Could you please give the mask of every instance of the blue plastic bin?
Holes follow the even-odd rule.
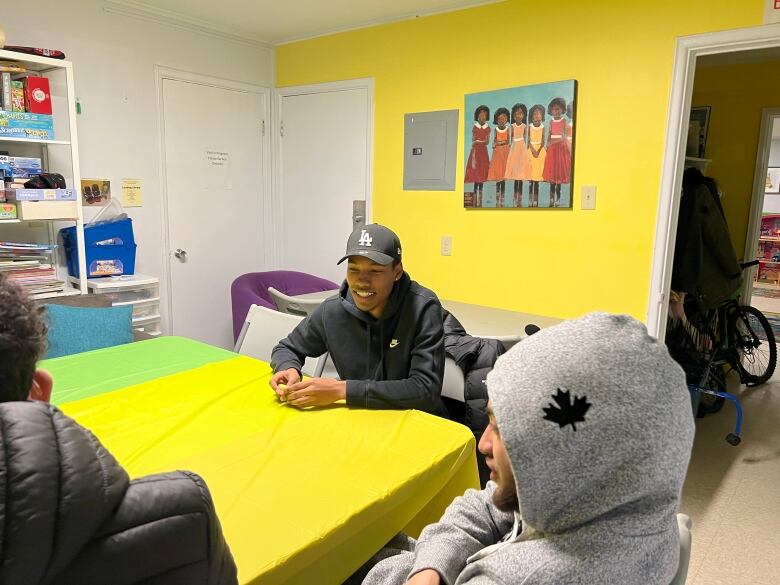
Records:
[[[86,256],[87,274],[89,278],[106,276],[127,275],[134,274],[135,267],[136,245],[134,238],[131,217],[84,228]],[[59,230],[65,250],[69,276],[79,277],[79,263],[75,226]]]

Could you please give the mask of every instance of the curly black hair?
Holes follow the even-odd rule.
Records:
[[[486,114],[486,119],[490,119],[490,110],[488,106],[484,105],[479,105],[476,109],[474,113],[474,121],[478,121],[479,113],[483,110]]]
[[[547,109],[548,114],[552,115],[552,108],[556,105],[560,107],[562,113],[566,112],[566,103],[564,99],[560,97],[554,97],[550,102]]]
[[[529,120],[531,120],[532,122],[533,116],[535,111],[540,111],[541,115],[541,121],[543,122],[545,119],[545,109],[543,105],[541,104],[536,104],[530,108],[529,115]]]
[[[506,116],[507,122],[511,121],[510,120],[510,114],[509,110],[505,107],[501,107],[496,109],[494,116],[493,123],[497,125],[498,123],[498,117],[502,114]]]
[[[528,111],[526,105],[521,103],[517,103],[512,107],[511,114],[511,120],[514,121],[516,112],[519,110],[523,112],[523,122],[527,121]]]
[[[0,273],[0,402],[25,400],[29,394],[37,362],[46,350],[47,334],[48,328],[42,314],[44,309],[35,305],[18,285]]]

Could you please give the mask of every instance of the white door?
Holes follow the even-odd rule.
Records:
[[[172,333],[227,348],[233,347],[230,286],[235,277],[248,272],[262,271],[266,265],[264,254],[263,205],[265,173],[263,135],[267,106],[267,97],[260,88],[256,91],[164,78],[162,84],[165,167],[165,184],[167,196],[170,327]]]
[[[373,90],[368,79],[361,86],[333,88],[339,84],[280,89],[280,122],[279,189],[276,238],[277,264],[279,268],[305,272],[341,283],[345,274],[344,267],[335,264],[343,254],[347,238],[353,227],[353,201],[361,201],[369,207]],[[367,221],[365,210],[357,220],[363,224]]]

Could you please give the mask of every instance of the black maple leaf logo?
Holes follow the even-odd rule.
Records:
[[[547,414],[542,418],[557,423],[561,429],[570,423],[575,433],[576,429],[575,422],[585,422],[585,414],[592,404],[587,401],[587,396],[575,397],[572,404],[569,390],[564,391],[558,387],[556,394],[551,396],[558,405],[558,408],[551,403],[542,410]]]

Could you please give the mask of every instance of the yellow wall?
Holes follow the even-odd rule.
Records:
[[[722,201],[734,247],[738,257],[743,257],[750,209],[762,111],[763,107],[780,107],[780,61],[760,63],[698,68],[696,74],[693,98],[693,106],[711,106],[709,126],[706,147],[706,157],[712,160],[707,169],[707,174],[715,178],[724,194]]]
[[[645,319],[675,40],[679,36],[761,24],[762,0],[656,0],[640,3],[617,0],[561,0],[547,4],[528,0],[511,1],[329,36],[277,47],[277,82],[280,87],[364,77],[375,77],[374,220],[396,229],[405,246],[405,265],[412,277],[435,290],[440,297],[568,318],[595,309],[623,312]],[[458,108],[463,116],[464,94],[572,78],[578,80],[574,210],[463,210],[461,189],[455,192],[402,191],[403,113]],[[597,211],[579,211],[579,190],[584,185],[598,185]],[[445,234],[453,235],[453,256],[440,257],[439,237]],[[458,147],[458,184],[463,180],[462,135]]]

